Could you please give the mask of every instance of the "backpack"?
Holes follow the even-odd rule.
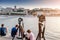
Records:
[[[17,30],[14,26],[14,29],[13,27],[11,31],[11,35],[13,38],[16,34],[18,29]]]
[[[1,28],[1,36],[5,36],[6,34],[6,28]]]
[[[0,36],[1,34],[1,27],[0,29]]]

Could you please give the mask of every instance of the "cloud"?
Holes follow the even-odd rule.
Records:
[[[60,6],[60,0],[0,0],[0,5],[4,6],[5,5],[6,6],[11,5],[9,6],[14,5],[16,5],[26,7],[30,8],[29,7],[33,8],[31,7],[60,7],[59,4]]]

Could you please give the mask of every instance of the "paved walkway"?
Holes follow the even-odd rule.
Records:
[[[12,40],[12,37],[10,36],[3,36],[1,37],[0,35],[0,40]],[[22,39],[17,39],[15,36],[14,40],[20,40]],[[25,40],[25,39],[24,38],[24,40]]]
[[[10,37],[0,37],[0,40],[12,40],[12,38]],[[22,40],[20,39],[14,38],[16,39],[13,40]],[[24,38],[24,40],[25,40],[25,39]],[[43,39],[42,38],[42,40],[43,40]]]
[[[10,37],[0,37],[0,40],[12,40],[12,38]],[[20,39],[14,38],[16,39],[13,40],[22,40]],[[24,40],[25,40],[25,39],[24,38]]]
[[[12,38],[10,37],[0,37],[0,40],[12,40]],[[13,40],[22,40],[20,39],[14,38],[16,39]],[[25,40],[25,39],[24,38],[24,40]],[[42,40],[43,40],[43,39],[42,38]]]
[[[11,36],[7,36],[1,37],[0,35],[0,40],[12,40],[12,37]],[[20,40],[22,39],[17,39],[16,36],[14,40]],[[25,39],[24,38],[24,40],[25,40]],[[42,40],[43,40],[43,39],[42,38]]]

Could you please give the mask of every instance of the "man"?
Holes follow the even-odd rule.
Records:
[[[32,30],[27,30],[27,35],[26,33],[27,37],[26,35],[27,39],[28,40],[35,40],[35,36],[34,35],[31,31]]]
[[[44,40],[45,40],[44,33],[45,31],[45,21],[44,23],[45,19],[45,16],[44,15],[40,15],[39,17],[38,15],[39,20],[39,24],[38,22],[39,28],[38,26],[39,30],[38,35],[36,39],[37,40],[37,39],[40,40],[41,40],[41,37],[42,36],[43,39],[44,37]],[[41,34],[42,34],[42,35],[41,35]]]
[[[45,22],[46,24],[45,20],[46,22],[45,18],[46,19],[44,15],[41,15],[41,24],[44,24],[40,27],[42,27],[42,38],[45,40],[45,35],[44,37],[45,31]]]
[[[1,24],[0,33],[1,36],[6,36],[7,30],[8,29],[4,27],[4,24]]]
[[[11,31],[11,36],[14,38],[11,40],[14,40],[15,36],[16,34],[17,36],[18,26],[19,25],[15,25],[15,27],[13,27]]]

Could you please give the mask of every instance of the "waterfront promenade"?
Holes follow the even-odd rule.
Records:
[[[0,16],[0,24],[4,23],[5,24],[5,28],[6,26],[8,30],[8,34],[12,32],[9,32],[12,30],[10,29],[16,25],[14,24],[18,24],[18,19],[19,17],[23,18],[24,23],[24,27],[25,33],[27,29],[31,29],[35,36],[36,38],[38,31],[38,21],[36,17],[28,16],[23,17],[21,16]],[[60,40],[60,17],[55,17],[57,16],[53,17],[55,16],[49,16],[47,17],[46,18],[46,23],[45,36],[46,40]],[[8,37],[0,37],[0,40],[11,40],[12,38],[11,39],[8,35]],[[17,40],[18,40],[18,39],[14,39]],[[28,25],[28,23],[29,23],[29,24]],[[7,26],[7,24],[8,24],[8,25]],[[20,40],[21,39],[19,39],[19,40]]]
[[[10,37],[0,37],[0,40],[12,40],[12,38]],[[22,40],[20,39],[14,38],[16,39],[13,40]],[[25,40],[25,39],[24,38],[24,40]]]
[[[0,35],[0,40],[12,40],[12,38],[10,37],[1,37]],[[20,39],[14,38],[16,39],[13,40],[22,40]],[[25,40],[25,38],[23,39]],[[42,40],[43,40],[43,39],[42,38]]]

